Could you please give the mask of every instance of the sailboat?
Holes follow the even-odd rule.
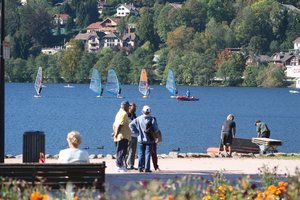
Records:
[[[98,70],[98,69],[93,68],[92,73],[92,75],[89,88],[97,94],[98,94],[97,97],[101,97],[102,95],[102,91],[103,93],[102,89],[101,80],[101,75]]]
[[[169,69],[166,85],[167,90],[169,91],[171,95],[170,97],[172,98],[176,98],[177,94],[178,90],[177,92],[176,81],[175,76],[173,70],[171,69]]]
[[[33,96],[35,97],[41,97],[41,93],[43,85],[42,84],[42,67],[39,67],[38,70],[35,82],[34,87],[36,91],[36,95]]]
[[[117,97],[118,98],[124,98],[121,95],[121,90],[118,79],[117,75],[114,69],[110,68],[108,71],[107,80],[106,87],[105,85],[105,90],[107,93]]]
[[[139,86],[139,90],[140,92],[143,96],[143,98],[147,98],[148,97],[150,93],[150,89],[149,86],[147,73],[146,69],[142,69],[140,76]]]

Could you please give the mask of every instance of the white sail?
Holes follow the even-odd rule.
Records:
[[[92,71],[92,75],[89,88],[93,91],[100,96],[101,92],[101,86],[102,88],[101,81],[101,75],[98,70],[99,69],[95,69],[95,67]]]
[[[120,88],[118,78],[115,71],[116,70],[110,69],[109,68],[107,78],[107,82],[105,87],[105,91],[109,94],[116,96],[120,93]]]
[[[42,88],[42,67],[40,67],[39,66],[38,71],[35,82],[34,87],[36,91],[37,96],[40,96]]]

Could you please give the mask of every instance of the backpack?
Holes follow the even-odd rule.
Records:
[[[162,135],[160,130],[159,130],[155,132],[153,127],[153,123],[151,122],[155,122],[156,118],[154,117],[150,119],[146,125],[146,129],[145,132],[151,141],[154,141],[156,143],[161,143],[162,141]]]
[[[152,118],[147,122],[145,132],[151,141],[154,141],[156,137],[155,134],[155,133],[152,122],[153,118]]]

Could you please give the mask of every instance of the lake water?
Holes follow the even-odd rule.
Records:
[[[190,102],[182,102],[170,98],[168,92],[164,86],[153,86],[150,99],[143,99],[138,91],[138,85],[124,85],[121,90],[125,100],[137,102],[137,114],[141,114],[142,106],[148,104],[152,109],[152,115],[156,116],[160,128],[163,134],[163,143],[158,146],[158,153],[167,153],[180,146],[181,152],[205,152],[208,147],[217,146],[219,142],[221,125],[229,113],[234,113],[237,126],[237,137],[247,138],[256,137],[254,122],[257,118],[266,122],[271,130],[271,138],[283,140],[283,146],[279,147],[280,152],[299,152],[300,132],[300,94],[290,94],[288,88],[243,88],[209,87],[197,87],[179,86],[179,94],[184,94],[187,89],[191,90],[191,95],[199,97],[200,101]],[[81,147],[89,147],[89,153],[102,154],[114,154],[114,144],[111,138],[112,128],[114,117],[124,99],[108,98],[97,98],[87,84],[75,84],[73,88],[65,88],[63,84],[48,84],[42,91],[42,98],[34,98],[35,92],[32,84],[22,83],[6,83],[5,90],[5,154],[22,154],[23,134],[27,131],[43,131],[46,136],[46,154],[57,154],[60,149],[67,147],[66,136],[69,131],[77,130],[82,134],[83,140]],[[96,148],[103,145],[105,149]]]

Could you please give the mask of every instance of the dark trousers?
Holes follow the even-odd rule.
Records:
[[[151,153],[153,165],[155,170],[159,168],[158,164],[157,151],[157,145],[158,144],[154,143],[153,142],[152,147]]]
[[[126,139],[122,139],[122,140],[115,142],[116,152],[116,163],[117,167],[125,167],[125,158],[127,154],[128,142],[128,140]]]

